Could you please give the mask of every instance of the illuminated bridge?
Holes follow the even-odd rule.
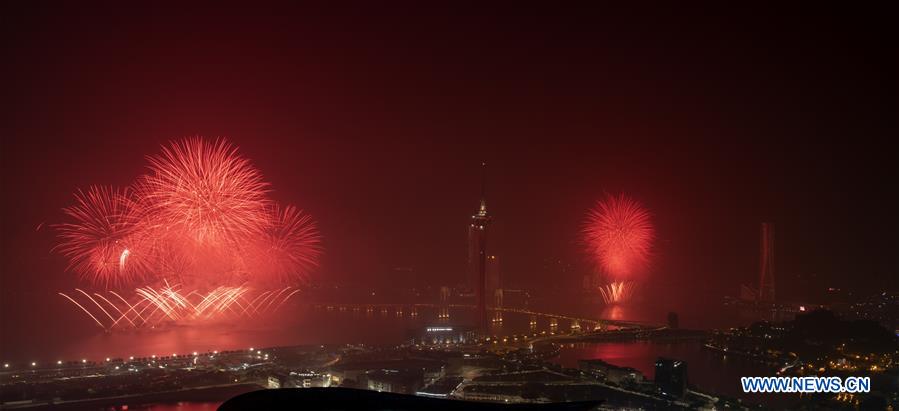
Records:
[[[419,310],[423,308],[430,309],[436,309],[438,319],[449,319],[448,309],[476,309],[474,304],[450,304],[428,303],[393,304],[384,303],[380,304],[338,304],[316,303],[311,305],[316,309],[321,309],[329,311],[349,312],[388,315],[392,314],[398,317],[408,316],[415,317],[419,315]],[[487,307],[488,311],[504,313],[511,313],[531,316],[532,323],[538,318],[543,318],[549,321],[550,326],[558,326],[558,321],[567,321],[572,329],[581,329],[587,331],[607,329],[610,325],[620,329],[656,329],[661,325],[645,322],[619,320],[588,318],[562,314],[544,312],[521,308],[499,307]]]

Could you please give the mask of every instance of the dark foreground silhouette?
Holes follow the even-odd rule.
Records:
[[[415,410],[566,410],[574,411],[596,409],[602,401],[573,402],[550,404],[505,404],[462,401],[344,388],[294,388],[292,389],[274,389],[255,391],[242,394],[228,400],[218,408],[222,411],[253,410],[388,410],[396,411]]]

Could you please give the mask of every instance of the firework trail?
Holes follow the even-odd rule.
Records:
[[[99,186],[75,192],[75,204],[62,210],[70,221],[55,225],[61,242],[55,249],[69,259],[69,268],[83,280],[116,294],[88,294],[84,292],[64,296],[105,328],[152,323],[162,317],[172,320],[195,320],[222,316],[224,312],[265,312],[244,300],[262,286],[282,290],[304,281],[317,266],[322,250],[316,225],[310,216],[291,206],[280,207],[268,198],[268,185],[258,170],[231,145],[223,140],[208,141],[197,137],[170,143],[157,155],[148,157],[150,171],[125,190]],[[114,291],[132,288],[137,297],[126,299]],[[272,291],[267,304],[282,305]],[[111,325],[102,323],[104,318],[112,319],[118,317]],[[165,279],[173,279],[178,286],[169,286]],[[187,294],[178,287],[191,289]]]
[[[179,284],[170,285],[166,283],[159,287],[141,287],[136,289],[130,301],[113,291],[90,294],[78,288],[73,294],[58,293],[86,314],[101,328],[107,331],[116,329],[151,328],[170,323],[204,322],[221,320],[248,319],[270,316],[276,312],[292,297],[300,291],[292,286],[263,292],[253,297],[254,293],[252,289],[244,286],[221,286],[206,292],[196,290],[184,291]]]
[[[617,304],[629,301],[637,291],[638,286],[636,282],[628,281],[617,281],[600,287],[599,289],[601,297],[606,304]]]

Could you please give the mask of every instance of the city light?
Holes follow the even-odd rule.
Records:
[[[425,332],[440,332],[453,331],[453,327],[427,327]]]
[[[392,410],[391,400],[426,409],[496,407],[694,409],[899,409],[899,393],[890,392],[899,373],[899,290],[895,290],[894,153],[886,144],[896,133],[891,94],[895,75],[881,10],[796,6],[812,18],[796,18],[783,10],[729,10],[711,19],[683,6],[619,17],[616,8],[567,6],[511,18],[507,9],[418,13],[375,5],[355,12],[279,8],[277,15],[216,10],[214,19],[197,19],[195,10],[142,14],[79,6],[77,20],[22,2],[7,36],[17,42],[8,54],[12,125],[1,140],[3,184],[2,354],[16,363],[0,362],[0,408],[102,407],[120,409],[215,407],[263,408],[287,399],[308,407],[346,399]],[[874,379],[874,391],[779,395],[741,392],[742,377],[768,379],[825,382],[835,376]]]

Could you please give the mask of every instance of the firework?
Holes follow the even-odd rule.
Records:
[[[221,320],[248,319],[271,315],[280,309],[292,297],[301,290],[293,287],[286,287],[259,292],[245,286],[220,286],[205,292],[194,289],[186,290],[179,284],[170,285],[165,281],[161,287],[146,286],[135,289],[131,298],[126,298],[114,291],[107,291],[103,293],[89,293],[81,289],[75,289],[74,294],[59,293],[103,329],[108,331],[118,329],[143,328],[151,328],[171,323],[204,322]]]
[[[256,278],[268,284],[275,284],[294,283],[304,280],[310,271],[318,265],[318,258],[321,253],[320,238],[315,223],[309,215],[292,206],[282,208],[274,207],[271,212],[271,223],[255,243],[253,253],[255,258],[252,266],[257,272]]]
[[[617,282],[613,282],[599,288],[600,294],[603,300],[607,304],[617,304],[629,301],[635,293],[637,289],[637,283],[629,281],[621,281]]]
[[[599,202],[595,208],[589,212],[587,222],[583,231],[589,253],[606,275],[615,280],[631,278],[643,273],[648,267],[651,243],[654,237],[654,233],[649,213],[636,201],[622,194],[618,196],[609,196]]]
[[[140,183],[141,202],[148,208],[148,212],[157,215],[166,226],[178,229],[199,242],[232,243],[238,242],[246,236],[260,233],[268,222],[266,189],[267,185],[262,179],[261,173],[246,159],[237,155],[236,148],[221,140],[211,143],[198,137],[173,143],[170,147],[164,147],[160,155],[149,157],[151,173],[144,177]]]
[[[155,318],[161,314],[170,320],[201,319],[214,312],[244,310],[243,298],[248,289],[293,287],[306,278],[316,266],[322,250],[316,226],[311,217],[294,207],[281,207],[270,200],[261,173],[224,140],[209,141],[193,137],[162,148],[161,154],[149,157],[149,172],[127,189],[96,187],[75,193],[75,204],[63,210],[71,221],[56,225],[61,242],[56,248],[70,260],[70,269],[87,282],[111,290],[125,291],[130,286],[142,299],[136,302],[117,296],[78,293],[64,296],[98,321],[114,316],[121,304],[142,306],[120,312],[115,323],[147,323],[141,316]],[[192,292],[186,293],[167,283],[167,279]]]
[[[62,242],[57,249],[70,259],[70,267],[88,281],[109,286],[141,279],[146,275],[150,258],[147,254],[143,254],[144,243],[140,223],[139,214],[129,197],[130,192],[109,187],[92,186],[86,191],[78,191],[75,195],[76,204],[63,210],[74,222],[56,225]]]

